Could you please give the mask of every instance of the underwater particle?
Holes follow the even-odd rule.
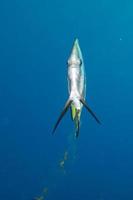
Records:
[[[68,153],[67,150],[64,154],[64,156],[62,160],[60,160],[59,165],[59,166],[63,172],[64,174],[65,175],[66,175],[65,164],[65,162],[68,158]]]
[[[36,197],[32,200],[44,200],[48,194],[48,187],[45,187],[42,192],[42,195],[40,197]]]
[[[62,168],[64,168],[65,162],[67,159],[68,161],[68,152],[66,151],[65,150],[63,159],[59,162],[59,166]]]
[[[64,168],[65,161],[63,160],[61,160],[59,164],[60,167],[63,168]]]
[[[64,165],[65,163],[63,159],[61,162],[60,160],[60,167],[64,175],[66,175],[66,171]]]

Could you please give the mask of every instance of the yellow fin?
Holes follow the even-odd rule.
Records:
[[[71,105],[71,110],[72,114],[71,112],[72,116],[73,121],[74,120],[76,115],[76,109],[74,105]]]

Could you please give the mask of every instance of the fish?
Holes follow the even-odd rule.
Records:
[[[91,109],[89,105],[87,104],[85,99],[86,97],[86,80],[85,71],[84,62],[81,50],[79,44],[79,40],[76,38],[73,45],[71,52],[71,53],[67,62],[68,74],[68,87],[69,97],[65,104],[65,105],[53,129],[52,133],[54,134],[61,120],[68,110],[70,108],[71,113],[71,117],[75,124],[75,128],[76,128],[75,134],[76,138],[79,136],[80,122],[81,114],[83,106],[87,109],[87,110],[92,116],[96,121],[99,125],[101,123],[95,114]]]

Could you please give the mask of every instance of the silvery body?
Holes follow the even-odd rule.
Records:
[[[76,39],[75,43],[74,41],[74,46],[73,46],[71,54],[68,60],[68,82],[69,96],[72,101],[72,103],[78,111],[82,109],[82,103],[80,101],[81,97],[85,99],[85,95],[86,85],[85,80],[84,63],[81,51],[80,49],[78,40]]]
[[[79,133],[80,122],[80,118],[83,105],[88,111],[95,119],[99,124],[100,122],[96,116],[92,111],[85,101],[86,91],[86,81],[85,74],[83,57],[81,51],[79,44],[78,39],[76,39],[73,46],[70,56],[68,60],[68,83],[69,97],[65,105],[63,110],[60,115],[55,125],[52,133],[54,133],[58,125],[65,114],[70,107],[71,107],[71,113],[72,119],[75,123],[76,130],[75,132],[75,136],[78,137]]]

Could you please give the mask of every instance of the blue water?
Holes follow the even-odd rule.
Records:
[[[56,199],[63,200],[133,200],[133,55],[133,1],[116,0],[104,0],[84,1],[78,0],[68,1],[56,0],[35,1],[28,0],[12,1],[6,0],[0,2],[0,105],[0,200],[31,200],[35,197],[41,197],[50,200]],[[69,113],[65,116],[57,130],[56,135],[52,137],[51,132],[55,122],[68,97],[67,84],[67,62],[75,37],[78,37],[84,58],[87,82],[87,101],[92,109],[100,119],[102,123],[100,127],[84,108],[82,114],[80,135],[76,142],[72,137],[74,133],[74,127],[71,121]],[[62,169],[59,164],[66,150],[69,156],[65,162],[65,169]]]

